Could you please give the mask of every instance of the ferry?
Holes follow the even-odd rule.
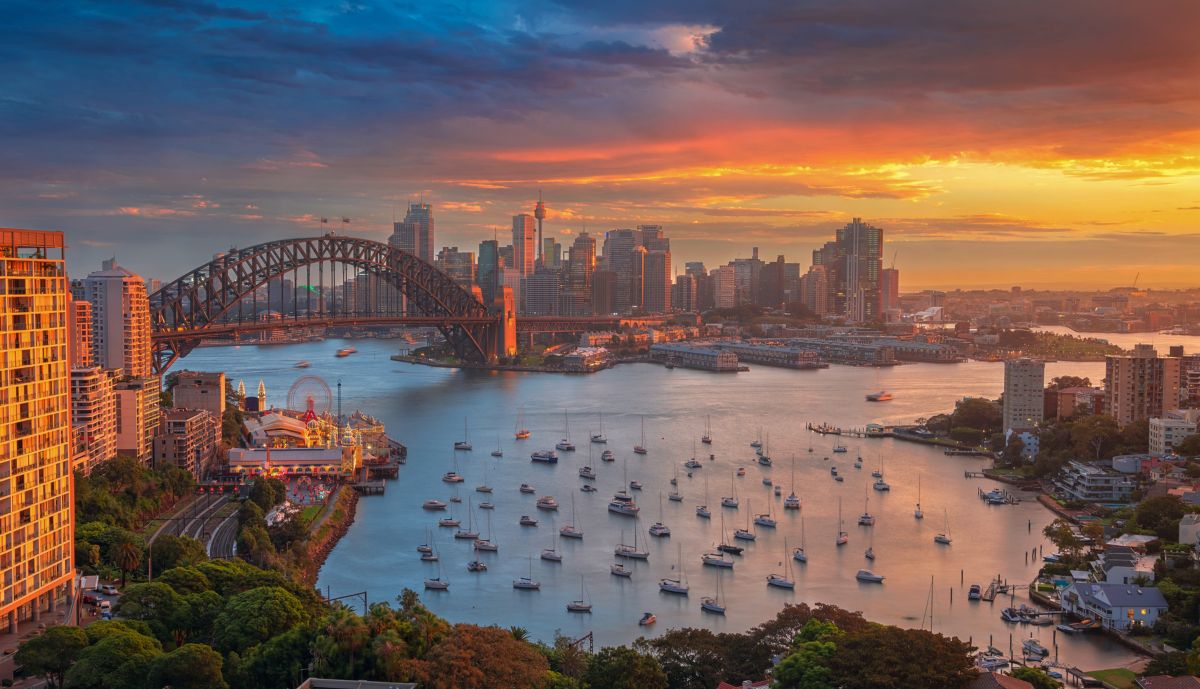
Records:
[[[889,392],[885,390],[874,393],[868,394],[865,396],[866,401],[877,402],[892,401],[893,395]]]
[[[336,357],[343,358],[349,356],[357,351],[354,347],[349,347],[341,348],[336,351]]]
[[[552,450],[548,451],[536,451],[531,454],[531,461],[552,464],[556,464],[558,461],[558,455]]]

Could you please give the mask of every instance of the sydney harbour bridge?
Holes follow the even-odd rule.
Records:
[[[485,304],[477,287],[469,290],[430,263],[388,244],[344,235],[328,234],[317,237],[278,240],[224,253],[164,285],[150,296],[154,368],[160,374],[208,338],[227,338],[255,332],[333,326],[410,325],[437,328],[461,360],[491,364],[516,353],[518,334],[577,332],[614,329],[632,323],[661,323],[662,318],[518,316],[510,292],[502,290],[493,304]],[[347,282],[363,285],[351,299],[327,299],[329,289],[342,289]]]

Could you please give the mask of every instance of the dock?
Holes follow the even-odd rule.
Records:
[[[374,481],[362,481],[352,484],[352,488],[361,495],[380,495],[384,494],[386,486],[386,481],[381,479]]]
[[[964,478],[968,479],[975,478],[988,478],[984,472],[980,471],[976,471],[966,470],[964,473]]]

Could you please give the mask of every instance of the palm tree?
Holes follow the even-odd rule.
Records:
[[[523,627],[517,626],[510,626],[510,632],[517,641],[527,641],[529,636],[528,630]]]
[[[127,540],[116,544],[113,548],[111,555],[112,562],[122,571],[122,588],[126,583],[126,579],[128,571],[135,571],[139,569],[142,557],[141,548],[132,541]]]

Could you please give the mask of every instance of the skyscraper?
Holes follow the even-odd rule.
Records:
[[[713,283],[713,300],[715,308],[731,308],[737,306],[736,272],[733,266],[727,265],[716,268],[710,273]]]
[[[596,240],[584,232],[576,236],[568,252],[567,271],[567,282],[565,295],[568,308],[563,309],[564,313],[571,315],[588,315],[593,313],[593,276],[595,272],[596,256]]]
[[[109,372],[97,366],[72,368],[70,384],[71,400],[71,423],[81,436],[82,454],[76,456],[73,468],[87,475],[100,463],[115,457],[117,452],[116,409],[113,379]]]
[[[1106,357],[1105,396],[1104,410],[1114,417],[1121,426],[1144,419],[1163,416],[1165,412],[1178,408],[1180,389],[1180,357],[1159,357],[1153,345],[1137,343],[1131,355],[1111,355]]]
[[[1005,360],[1004,367],[1004,389],[1002,401],[1002,415],[1003,431],[1033,428],[1043,420],[1044,406],[1044,362],[1027,358]]]
[[[614,309],[619,313],[628,313],[634,303],[640,304],[641,299],[640,291],[634,297],[630,291],[634,280],[633,269],[634,251],[640,244],[640,233],[630,229],[619,229],[606,232],[605,236],[603,252],[607,270],[616,274]]]
[[[556,270],[561,269],[562,251],[562,246],[557,240],[552,237],[548,237],[540,241],[541,251],[541,264],[548,268]]]
[[[882,263],[883,230],[862,222],[861,218],[855,218],[838,232],[837,240],[845,257],[845,281],[846,317],[853,322],[875,322],[881,320],[880,307],[880,278]]]
[[[644,267],[643,310],[649,313],[665,313],[670,311],[672,291],[671,255],[670,251],[656,250],[646,252],[644,259]]]
[[[894,268],[888,268],[881,271],[880,284],[880,295],[881,309],[885,312],[892,309],[896,309],[900,308],[899,290],[899,281],[900,273],[898,269]]]
[[[67,318],[69,359],[72,367],[88,367],[93,365],[94,356],[92,339],[93,335],[93,327],[92,308],[90,302],[82,299],[70,299],[68,303],[68,320]]]
[[[410,203],[403,221],[393,224],[393,233],[388,241],[389,245],[417,256],[423,260],[432,263],[435,258],[435,244],[434,221],[431,204],[421,203]]]
[[[0,308],[6,364],[0,371],[0,418],[4,427],[0,435],[0,631],[15,632],[19,622],[34,621],[68,596],[74,572],[73,488],[71,460],[70,381],[66,322],[68,291],[62,232],[0,229]]]
[[[513,258],[513,267],[523,276],[533,275],[536,263],[535,253],[536,231],[534,217],[527,214],[520,214],[512,216]]]
[[[437,258],[437,266],[458,284],[468,290],[475,282],[475,255],[471,252],[460,252],[457,247],[443,247]]]
[[[498,242],[494,239],[481,242],[479,247],[476,277],[486,304],[491,304],[495,300],[498,272],[501,265]]]

